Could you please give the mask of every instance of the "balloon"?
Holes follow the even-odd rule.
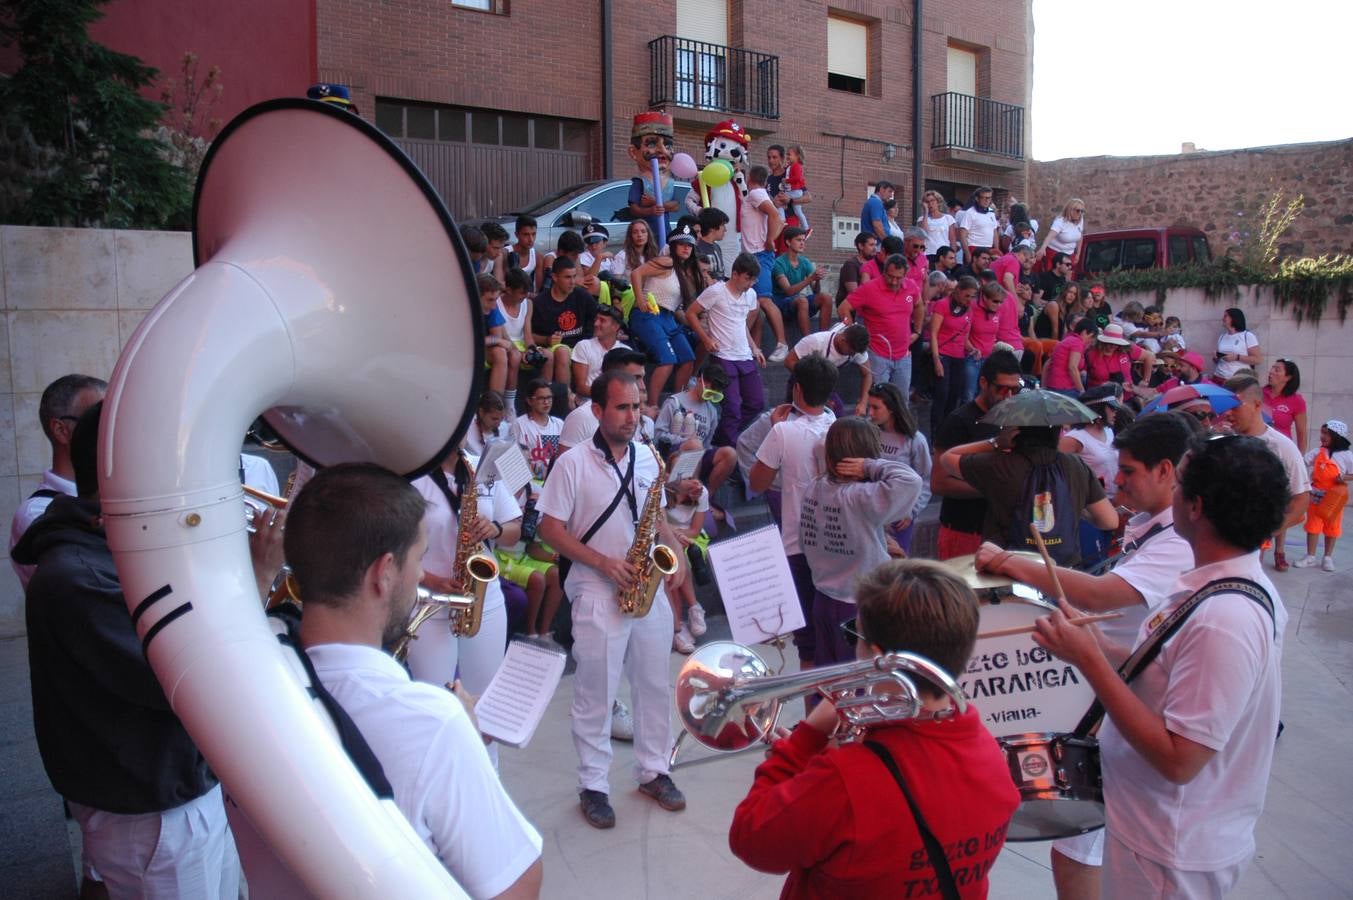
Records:
[[[673,156],[668,169],[676,177],[686,181],[691,181],[695,179],[698,173],[697,167],[692,157],[685,153],[678,153]]]
[[[727,160],[718,159],[709,163],[700,171],[699,178],[702,183],[711,187],[718,187],[728,184],[733,178],[733,167]]]

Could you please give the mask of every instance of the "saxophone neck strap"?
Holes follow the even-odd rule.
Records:
[[[589,531],[588,536],[583,538],[583,544],[600,528],[613,512],[621,497],[627,498],[632,516],[632,522],[637,525],[639,518],[639,508],[634,487],[634,480],[636,461],[635,445],[632,441],[628,444],[627,453],[628,462],[627,468],[623,473],[613,454],[609,445],[603,437],[599,428],[593,434],[593,443],[602,453],[604,458],[614,471],[620,483],[616,497],[603,515]]]
[[[1160,653],[1165,643],[1179,631],[1187,620],[1207,598],[1224,593],[1236,593],[1250,598],[1267,613],[1274,627],[1274,636],[1276,640],[1276,618],[1273,600],[1264,587],[1249,578],[1216,579],[1206,584],[1181,604],[1155,628],[1152,632],[1132,653],[1119,668],[1118,673],[1125,683],[1130,683],[1140,675]],[[1073,732],[1078,736],[1086,736],[1097,729],[1105,713],[1103,706],[1096,699]]]

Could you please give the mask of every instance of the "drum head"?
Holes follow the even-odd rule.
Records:
[[[1024,800],[1018,807],[1009,824],[1006,840],[1012,842],[1040,841],[1078,835],[1103,827],[1105,820],[1102,802],[1088,800],[1058,799],[1054,800]]]

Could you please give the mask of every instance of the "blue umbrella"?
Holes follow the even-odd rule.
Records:
[[[1234,393],[1222,387],[1206,382],[1201,382],[1194,384],[1177,386],[1157,396],[1142,409],[1141,415],[1173,410],[1200,400],[1205,401],[1209,404],[1214,414],[1220,415],[1240,405],[1240,400]]]

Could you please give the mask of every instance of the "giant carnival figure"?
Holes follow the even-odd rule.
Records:
[[[639,174],[632,179],[628,200],[629,211],[633,217],[644,220],[648,225],[655,243],[661,248],[665,243],[669,229],[668,214],[679,208],[675,198],[675,184],[669,170],[674,151],[674,128],[672,116],[660,111],[646,111],[635,116],[632,125],[631,144],[627,151],[630,158],[637,166]]]
[[[720,244],[726,267],[730,265],[741,250],[740,233],[741,229],[740,214],[742,200],[748,192],[746,177],[750,137],[738,123],[730,119],[716,124],[705,136],[705,169],[717,161],[725,161],[732,168],[732,178],[727,180],[719,177],[706,180],[709,205],[723,211],[729,218],[728,230]],[[688,196],[688,207],[694,212],[699,212],[700,200],[695,189]]]

